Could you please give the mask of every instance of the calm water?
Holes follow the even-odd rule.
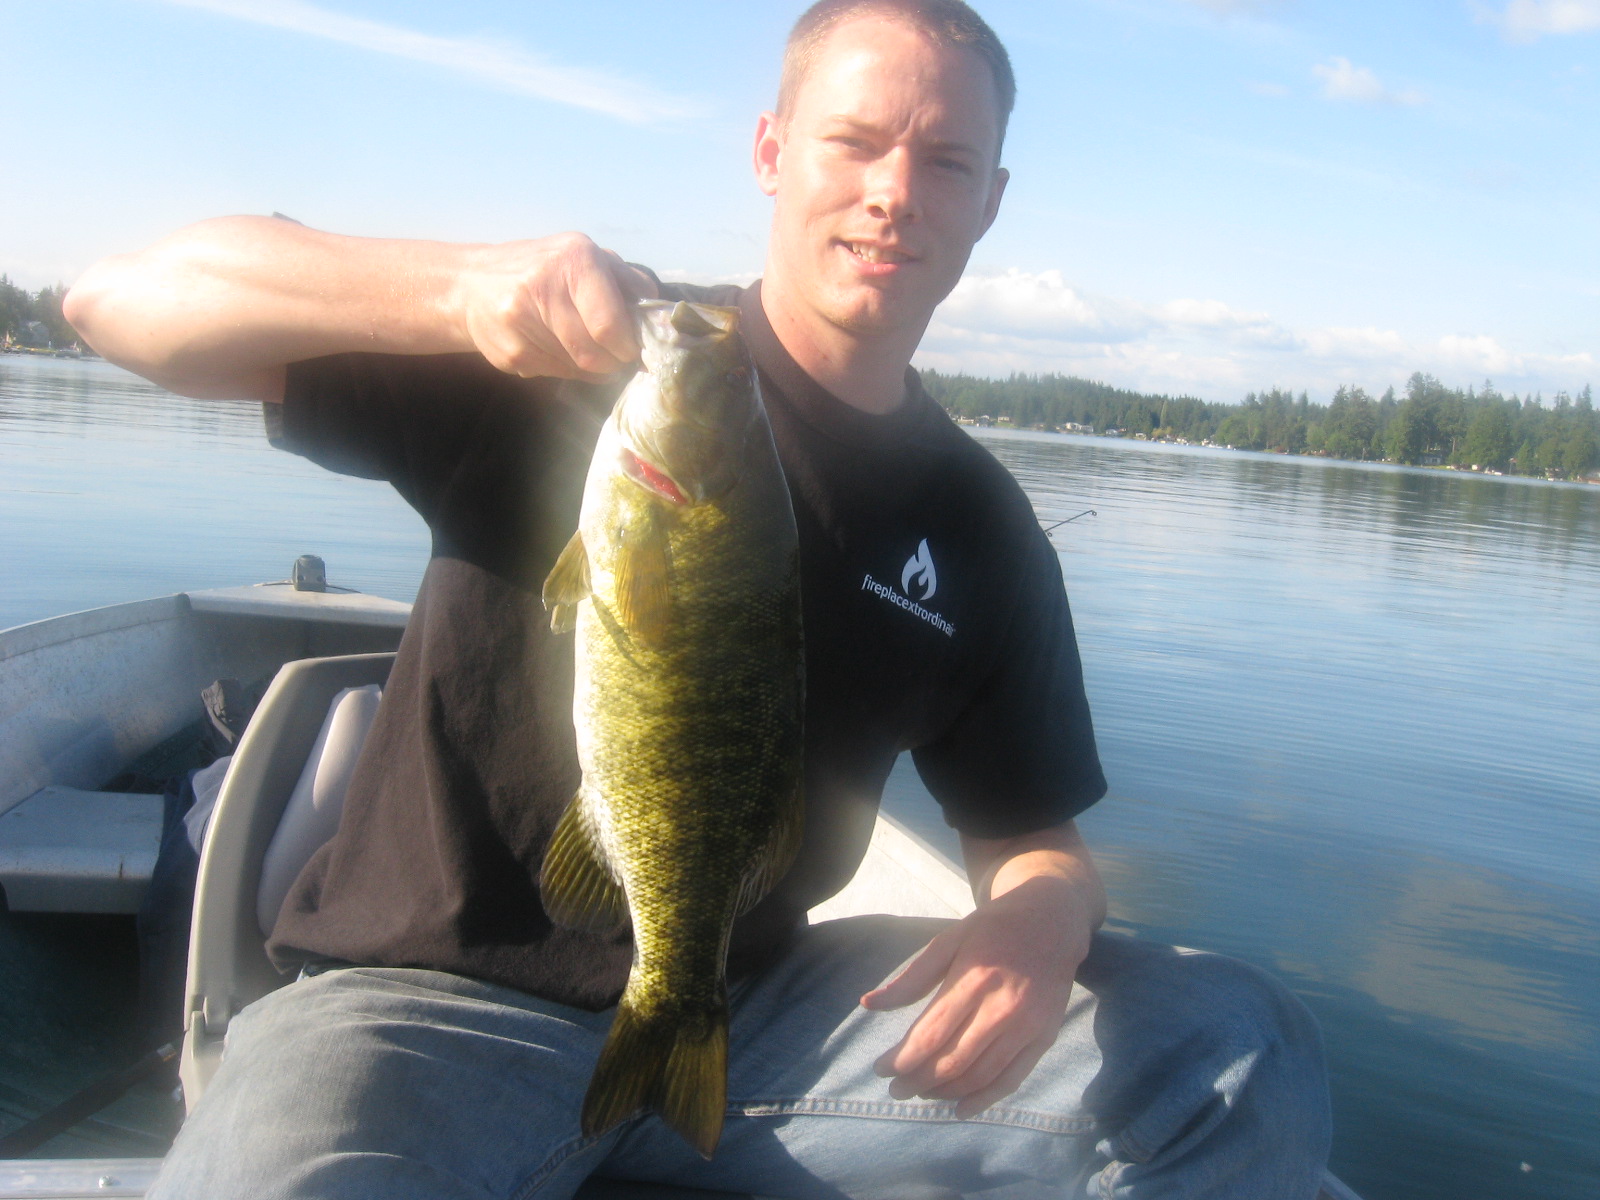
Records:
[[[1600,992],[1600,490],[1070,437],[984,432],[979,436],[1020,478],[1044,521],[1097,510],[1057,531],[1112,794],[1083,819],[1113,891],[1113,925],[1167,940],[1226,951],[1271,968],[1289,981],[1322,1018],[1335,1078],[1336,1169],[1370,1200],[1592,1200],[1600,1191]],[[190,588],[282,577],[296,553],[322,553],[333,581],[405,600],[413,595],[428,553],[423,526],[383,485],[342,478],[266,447],[254,406],[180,401],[107,365],[0,358],[0,627],[76,609]],[[937,830],[902,775],[891,804]]]

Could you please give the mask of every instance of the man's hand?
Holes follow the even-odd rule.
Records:
[[[1105,913],[1104,891],[1086,846],[1070,823],[1040,833],[995,842],[963,837],[963,847],[978,903],[976,910],[937,937],[894,979],[862,998],[863,1007],[882,1011],[915,1003],[937,986],[937,993],[902,1041],[879,1059],[875,1070],[891,1079],[890,1096],[957,1100],[956,1116],[971,1117],[1017,1089],[1053,1042],[1062,1025],[1075,974]]]
[[[569,233],[538,240],[474,247],[468,252],[457,286],[456,308],[470,342],[498,369],[525,377],[552,376],[602,380],[637,360],[640,350],[632,307],[637,300],[657,296],[654,280],[581,234]]]

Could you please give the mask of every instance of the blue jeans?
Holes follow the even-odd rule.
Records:
[[[353,967],[307,977],[253,1004],[235,1019],[217,1077],[182,1131],[150,1196],[154,1200],[262,1200],[293,1197],[362,1200],[565,1200],[588,1175],[803,1198],[1081,1197],[1312,1200],[1327,1153],[1330,1126],[1320,1037],[1312,1017],[1278,982],[1239,961],[1101,934],[1084,964],[1062,1034],[1019,1091],[973,1119],[957,1121],[950,1102],[892,1099],[871,1064],[901,1037],[922,1006],[891,1013],[866,1013],[856,1001],[917,951],[943,924],[929,919],[858,917],[811,926],[780,964],[732,989],[728,1116],[719,1150],[707,1163],[654,1116],[639,1116],[596,1138],[578,1128],[579,1104],[611,1018],[542,1001],[509,989],[427,970]]]

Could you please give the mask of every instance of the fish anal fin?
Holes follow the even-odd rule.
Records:
[[[617,549],[615,564],[615,596],[617,617],[632,635],[647,646],[659,645],[664,637],[671,620],[670,568],[667,532],[658,521],[645,521],[626,532]]]
[[[771,838],[754,866],[745,876],[736,899],[736,915],[741,915],[753,907],[776,886],[792,865],[801,845],[804,807],[802,788],[797,784],[792,799],[784,805]]]
[[[607,934],[624,931],[631,923],[624,890],[617,880],[595,836],[580,790],[563,814],[546,852],[540,879],[541,900],[548,916],[556,923],[577,929]]]
[[[596,1066],[582,1107],[582,1131],[588,1137],[599,1135],[643,1108],[653,1109],[704,1158],[710,1159],[720,1138],[726,1106],[727,1044],[727,1002],[708,1012],[689,1014],[674,1011],[645,1015],[633,1006],[625,993],[617,1009],[613,1024]]]
[[[591,594],[591,585],[588,556],[580,531],[576,531],[558,557],[543,586],[542,599],[545,608],[551,612],[551,628],[555,633],[568,632],[575,625],[576,605]]]

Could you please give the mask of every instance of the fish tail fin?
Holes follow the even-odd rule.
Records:
[[[645,1106],[654,1110],[705,1158],[710,1159],[720,1137],[726,1103],[728,1015],[725,1000],[712,1010],[686,1020],[683,1014],[644,1015],[623,997],[584,1099],[581,1126],[586,1137],[600,1134]]]

